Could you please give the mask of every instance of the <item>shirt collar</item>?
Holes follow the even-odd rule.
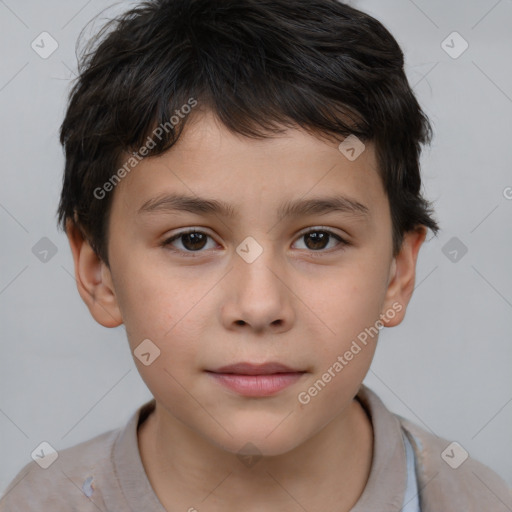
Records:
[[[145,510],[153,512],[166,512],[154,491],[148,478],[141,460],[138,443],[137,428],[155,408],[155,398],[143,405],[133,414],[115,442],[113,449],[114,469],[121,489],[126,501],[125,505],[135,512]],[[119,510],[127,510],[121,506]]]
[[[389,411],[377,395],[365,385],[362,385],[356,397],[367,413],[372,423],[374,440],[372,462],[369,478],[361,496],[350,512],[398,512],[402,510],[407,482],[407,468],[405,447],[402,435],[402,430],[398,418]]]
[[[362,384],[356,398],[361,404],[371,421],[373,430],[373,448],[372,463],[368,480],[363,492],[351,512],[400,512],[402,509],[407,481],[406,453],[399,419],[389,411],[374,392]],[[143,405],[133,414],[115,442],[113,449],[114,467],[119,484],[129,507],[136,512],[143,510],[158,512],[166,512],[152,488],[143,466],[138,446],[137,428],[155,408],[155,398]]]

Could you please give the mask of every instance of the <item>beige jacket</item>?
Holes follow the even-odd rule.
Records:
[[[465,452],[448,441],[435,436],[409,421],[390,412],[375,393],[363,385],[356,396],[371,418],[374,434],[374,444],[372,464],[368,481],[363,493],[351,512],[401,512],[404,503],[407,480],[406,452],[403,435],[407,435],[415,454],[417,482],[421,512],[512,512],[512,493],[503,480],[489,468],[471,458],[464,459]],[[57,459],[47,469],[43,469],[35,462],[31,462],[22,469],[8,487],[0,503],[0,512],[166,512],[152,488],[143,467],[138,449],[137,427],[154,409],[153,399],[139,408],[124,427],[107,432],[87,441],[60,451]],[[198,498],[198,504],[190,503],[199,511],[206,510]]]

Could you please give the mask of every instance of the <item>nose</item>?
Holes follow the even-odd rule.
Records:
[[[293,293],[289,287],[286,272],[283,265],[279,265],[270,250],[266,250],[254,261],[249,263],[235,253],[234,258],[234,266],[224,284],[225,290],[225,298],[221,313],[224,326],[230,330],[250,330],[260,333],[268,332],[275,333],[286,332],[291,328],[295,320],[295,312],[293,306]]]

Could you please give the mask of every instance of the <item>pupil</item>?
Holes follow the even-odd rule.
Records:
[[[324,232],[316,232],[310,233],[305,238],[310,240],[314,243],[310,244],[306,243],[309,249],[317,250],[325,248],[327,242],[329,238],[329,234]]]
[[[306,235],[306,239],[311,243],[305,242],[309,249],[316,250],[324,249],[329,239],[329,234],[324,232],[314,232]],[[206,245],[206,237],[200,233],[188,233],[183,235],[183,245],[190,250],[200,250]]]
[[[192,250],[197,250],[201,249],[205,246],[206,242],[206,235],[199,233],[188,233],[183,235],[183,241],[182,239],[183,244],[187,249]]]

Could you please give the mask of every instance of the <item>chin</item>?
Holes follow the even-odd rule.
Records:
[[[285,454],[298,446],[307,440],[307,436],[303,434],[302,435],[289,425],[279,424],[282,418],[277,421],[258,421],[242,422],[237,425],[231,423],[229,430],[233,437],[226,435],[221,439],[210,438],[215,444],[224,450],[239,456],[247,455],[268,456],[277,456]]]

